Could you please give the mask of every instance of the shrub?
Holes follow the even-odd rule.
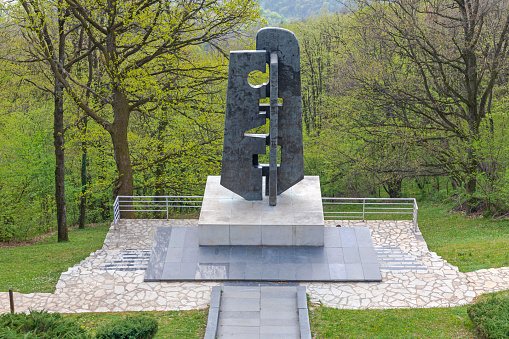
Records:
[[[20,338],[27,339],[31,338],[44,339],[89,339],[90,337],[76,322],[66,319],[59,314],[33,311],[29,314],[20,313],[10,314],[4,314],[0,316],[0,339],[16,339]]]
[[[113,321],[110,323],[99,328],[96,333],[96,339],[149,339],[154,337],[158,329],[158,324],[155,319],[147,316],[139,315],[129,315],[127,317]]]
[[[475,329],[483,338],[492,339],[509,339],[509,295],[493,295],[484,298],[467,308],[467,312]]]

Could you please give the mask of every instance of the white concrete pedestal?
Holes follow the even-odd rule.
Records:
[[[199,245],[206,246],[229,245],[263,245],[286,246],[324,246],[324,219],[319,180],[319,176],[308,176],[288,190],[278,196],[276,206],[269,206],[268,197],[264,195],[263,201],[248,201],[220,185],[220,176],[209,176],[206,185],[199,221]]]

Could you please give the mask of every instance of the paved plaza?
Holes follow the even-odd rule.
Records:
[[[112,226],[106,238],[102,249],[92,253],[89,257],[62,274],[54,293],[36,293],[26,294],[14,293],[16,311],[41,310],[66,313],[83,312],[97,312],[186,310],[204,308],[209,305],[212,286],[219,286],[220,282],[144,282],[147,255],[151,248],[157,227],[184,226],[197,226],[198,220],[120,220],[115,230]],[[476,296],[486,293],[509,289],[509,267],[482,270],[466,273],[459,272],[457,268],[429,250],[421,237],[414,235],[411,221],[370,221],[366,222],[326,221],[326,227],[369,227],[374,245],[379,256],[382,278],[382,282],[358,283],[341,282],[325,283],[303,283],[312,302],[331,307],[347,309],[430,307],[450,307],[471,303]],[[9,313],[8,292],[0,292],[0,313]]]

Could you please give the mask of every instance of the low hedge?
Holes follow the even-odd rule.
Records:
[[[41,339],[90,339],[91,337],[74,321],[66,319],[57,313],[53,313],[32,311],[30,314],[18,313],[0,315],[0,339],[30,339],[34,338]]]
[[[141,315],[128,315],[127,317],[112,321],[112,322],[99,328],[96,333],[96,339],[150,339],[154,337],[158,329],[158,322],[153,318]]]
[[[509,339],[509,295],[505,294],[504,295],[497,294],[493,295],[488,295],[482,298],[476,303],[471,305],[467,308],[467,312],[475,329],[481,337],[488,339]]]

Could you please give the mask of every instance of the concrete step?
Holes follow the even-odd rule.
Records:
[[[294,284],[249,283],[245,284],[231,284],[214,287],[212,292],[208,323],[205,338],[209,339],[216,338],[251,338],[311,338],[305,287]]]
[[[150,258],[151,250],[125,249],[127,250],[122,251],[119,255],[109,262],[101,265],[99,269],[106,270],[133,271],[136,270],[146,270]]]

